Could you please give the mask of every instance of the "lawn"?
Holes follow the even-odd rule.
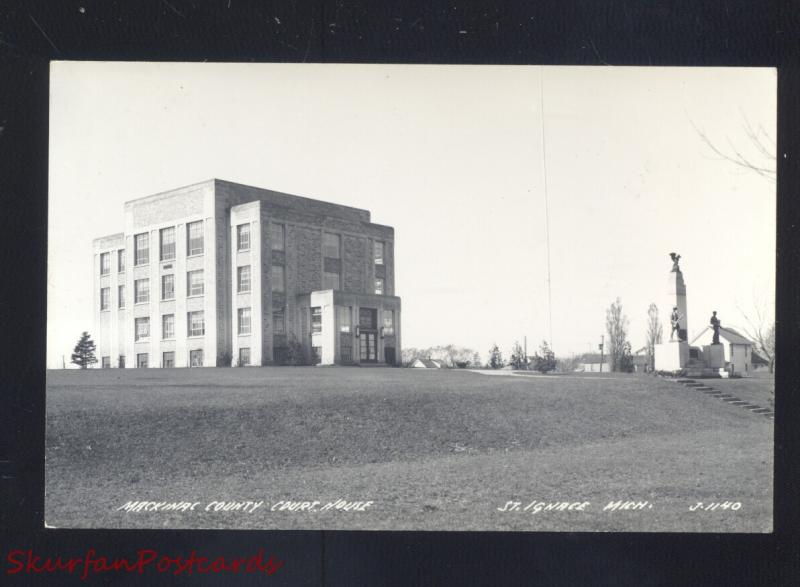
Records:
[[[199,369],[52,371],[47,374],[46,522],[55,527],[107,527],[512,530],[770,532],[772,528],[773,421],[668,381],[646,376],[490,376],[464,371],[340,368]],[[117,509],[128,501],[199,502],[195,511],[124,512]],[[582,511],[497,511],[510,501],[527,505],[533,502],[590,502]],[[264,501],[256,511],[204,511],[211,501]],[[374,502],[363,511],[320,510],[323,504],[338,500]],[[270,511],[281,500],[322,502],[311,511]],[[649,505],[638,511],[602,511],[608,501],[647,501]],[[739,508],[690,511],[690,505],[739,501]]]

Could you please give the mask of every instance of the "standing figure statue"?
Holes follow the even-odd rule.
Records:
[[[679,322],[681,317],[678,311],[677,306],[674,306],[670,317],[671,327],[670,339],[671,341],[675,340],[674,336],[677,332],[678,338],[680,341],[680,326]]]
[[[712,344],[720,344],[719,339],[719,332],[721,324],[716,311],[713,311],[712,318],[711,316],[710,323],[713,328],[713,337]]]
[[[681,256],[675,252],[671,252],[670,257],[673,262],[672,272],[680,272],[679,261],[681,257]]]

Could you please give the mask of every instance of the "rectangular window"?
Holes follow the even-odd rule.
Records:
[[[121,249],[117,251],[118,271],[119,272],[124,272],[125,270],[125,249]]]
[[[190,296],[203,295],[204,291],[203,270],[198,270],[194,271],[187,272],[187,295]]]
[[[340,259],[340,248],[341,240],[339,234],[323,233],[323,256],[329,258]]]
[[[107,369],[111,367],[110,358],[110,356],[103,356],[101,360],[101,365],[103,369]]]
[[[239,251],[250,250],[250,224],[249,223],[245,224],[237,225],[237,248]]]
[[[239,349],[239,366],[246,366],[250,365],[250,347],[243,347]]]
[[[175,325],[174,314],[163,314],[162,317],[162,339],[173,339],[175,336],[175,331],[174,329]]]
[[[169,300],[174,299],[175,295],[174,286],[174,274],[168,274],[162,275],[161,282],[161,300]]]
[[[374,264],[379,265],[383,265],[385,256],[385,243],[381,241],[374,241]]]
[[[188,312],[187,318],[188,336],[193,337],[198,336],[202,336],[205,334],[204,323],[204,311],[196,311],[192,312]]]
[[[109,310],[110,306],[110,288],[100,288],[100,311]]]
[[[148,353],[140,353],[138,354],[137,355],[137,367],[142,368],[147,368],[148,366],[148,360],[149,356]]]
[[[251,308],[239,308],[238,311],[238,335],[249,335],[251,332]]]
[[[272,317],[273,327],[273,334],[285,334],[286,332],[285,310],[282,308],[277,309],[273,309]]]
[[[383,310],[383,334],[386,336],[390,336],[394,335],[394,310]]]
[[[174,368],[174,354],[173,350],[168,352],[162,352],[162,367],[167,368]]]
[[[270,223],[270,233],[271,249],[281,251],[285,250],[285,228],[283,224]]]
[[[237,267],[237,289],[238,293],[246,293],[251,291],[250,266],[249,265],[245,266]]]
[[[110,253],[100,253],[100,275],[108,275],[110,272]]]
[[[134,265],[137,266],[149,264],[149,233],[142,233],[134,236]]]
[[[187,255],[189,256],[202,254],[204,245],[203,230],[203,221],[198,221],[187,224]]]
[[[203,349],[198,350],[190,350],[190,367],[203,367]]]
[[[140,279],[134,281],[134,287],[135,303],[145,303],[149,302],[149,279]]]
[[[311,307],[311,327],[312,333],[322,333],[322,311],[321,307]]]
[[[125,355],[120,355],[118,358],[118,364],[119,368],[125,368]]]
[[[175,259],[176,255],[175,228],[174,226],[161,229],[160,232],[160,259],[163,261]]]
[[[281,292],[285,291],[285,270],[284,266],[280,265],[272,265],[272,269],[271,290],[274,292]]]
[[[338,290],[340,289],[340,276],[338,273],[328,272],[323,272],[323,284],[322,289],[325,290],[329,289]]]
[[[121,309],[125,308],[125,285],[119,285],[118,288],[118,308]]]
[[[376,278],[375,281],[375,294],[384,294],[384,279],[382,278]]]
[[[150,321],[149,317],[140,317],[135,319],[135,340],[137,341],[149,338],[150,333],[149,329],[150,325]]]
[[[350,333],[352,326],[352,307],[348,306],[336,306],[336,309],[340,332],[345,333]]]

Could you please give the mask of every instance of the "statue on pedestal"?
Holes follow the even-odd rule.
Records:
[[[675,252],[671,252],[670,257],[673,262],[672,272],[680,272],[679,261],[681,257],[681,256]]]
[[[675,341],[674,335],[677,333],[678,337],[678,340],[681,340],[680,329],[680,315],[677,306],[675,306],[670,317],[671,326],[670,341]]]
[[[710,320],[710,324],[712,325],[713,329],[713,337],[712,344],[720,344],[719,337],[719,332],[721,324],[720,320],[717,317],[717,312],[713,310],[712,316]]]

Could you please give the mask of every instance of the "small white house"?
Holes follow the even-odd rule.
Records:
[[[592,354],[587,354],[582,357],[578,367],[575,371],[580,372],[605,372],[603,373],[611,372],[611,365],[608,355]]]
[[[751,376],[753,371],[753,342],[749,340],[733,329],[728,327],[719,327],[719,338],[724,350],[725,369],[731,374],[746,377]],[[712,344],[713,338],[713,330],[712,326],[707,326],[690,342],[692,346],[703,348]]]
[[[442,368],[443,366],[442,362],[438,360],[432,359],[425,359],[417,358],[411,363],[410,367],[415,368],[422,368],[433,369]]]

